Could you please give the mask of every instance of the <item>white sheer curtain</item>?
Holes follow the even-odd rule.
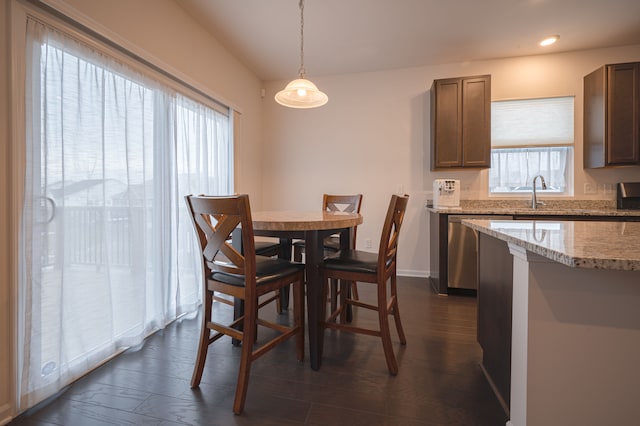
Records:
[[[226,194],[233,193],[233,163],[229,116],[174,92],[157,79],[141,74],[116,59],[30,18],[27,24],[26,68],[26,164],[24,205],[22,217],[20,265],[20,408],[25,409],[49,396],[127,346],[138,344],[148,335],[184,313],[196,309],[201,297],[199,271],[191,226],[182,197],[189,193]]]
[[[572,147],[540,147],[534,148],[492,149],[491,167],[489,175],[489,186],[492,192],[504,192],[531,191],[532,179],[537,175],[543,175],[550,190],[557,192],[565,192],[568,179],[568,165]]]

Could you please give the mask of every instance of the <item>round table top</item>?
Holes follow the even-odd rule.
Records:
[[[361,214],[357,213],[335,212],[311,211],[258,211],[252,213],[253,226],[255,230],[286,231],[295,231],[324,230],[346,228],[356,226],[364,222]]]

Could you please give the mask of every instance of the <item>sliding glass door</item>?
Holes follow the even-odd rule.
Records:
[[[233,192],[231,125],[228,111],[212,108],[164,86],[159,80],[133,69],[109,55],[30,18],[27,25],[26,156],[25,193],[21,236],[20,326],[22,343],[20,389],[22,410],[35,404],[129,345],[139,344],[145,336],[200,304],[200,271],[189,220],[182,197],[190,193],[227,194]]]

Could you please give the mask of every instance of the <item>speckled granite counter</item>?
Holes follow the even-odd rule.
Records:
[[[531,209],[529,200],[461,200],[459,208],[434,208],[431,203],[427,203],[427,208],[429,212],[444,214],[479,214],[545,216],[602,216],[625,217],[640,217],[640,210],[624,210],[616,209],[616,200],[544,200],[545,204],[540,206],[536,209]]]
[[[640,222],[598,222],[560,221],[533,221],[463,220],[463,224],[501,240],[514,244],[534,253],[571,267],[619,270],[640,270]]]

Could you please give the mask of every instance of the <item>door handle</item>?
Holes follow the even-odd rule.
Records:
[[[50,197],[39,197],[40,203],[41,212],[47,212],[46,216],[42,215],[44,218],[44,220],[38,220],[37,223],[44,224],[48,224],[54,220],[56,212],[56,204],[54,199]],[[50,209],[48,208],[50,205]]]

